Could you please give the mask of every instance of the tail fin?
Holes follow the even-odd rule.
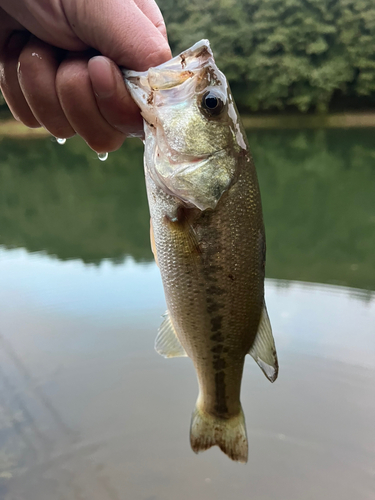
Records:
[[[248,445],[244,415],[241,407],[240,413],[236,416],[226,419],[213,416],[196,407],[192,416],[190,432],[190,441],[192,449],[196,453],[206,450],[215,445],[219,446],[222,451],[230,458],[235,461],[246,463],[248,456]]]

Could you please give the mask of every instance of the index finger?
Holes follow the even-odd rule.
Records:
[[[64,0],[64,10],[71,27],[78,37],[88,45],[96,49],[103,55],[111,59],[118,65],[140,71],[144,70],[162,63],[171,58],[171,52],[165,37],[160,29],[161,23],[157,8],[152,6],[153,1],[146,7],[146,0],[138,0],[140,7],[132,0],[125,1],[121,0],[115,0],[84,2],[77,2],[73,0]],[[141,6],[148,14],[143,12]],[[154,20],[159,27],[155,25]]]
[[[141,10],[150,20],[154,25],[161,33],[168,43],[168,40],[166,28],[163,16],[157,4],[152,0],[135,0],[135,2]]]

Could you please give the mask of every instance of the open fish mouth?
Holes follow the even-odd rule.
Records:
[[[126,80],[130,85],[135,84],[136,86],[143,87],[143,90],[164,90],[169,89],[181,84],[186,80],[202,70],[203,67],[210,63],[214,65],[214,61],[213,54],[210,47],[209,41],[204,39],[198,42],[190,48],[168,61],[160,65],[156,68],[151,68],[144,72],[138,72],[124,69],[123,74]]]
[[[167,96],[168,102],[172,103],[180,98],[179,95],[174,95],[174,90],[178,90],[178,94],[183,90],[187,98],[198,92],[199,92],[199,81],[202,80],[202,89],[207,86],[207,75],[213,79],[225,81],[225,77],[217,70],[209,42],[208,40],[201,40],[191,47],[177,56],[155,68],[151,68],[144,72],[138,72],[130,70],[123,70],[126,85],[137,105],[140,107],[142,115],[149,124],[153,124],[152,114],[150,110],[155,106],[162,106]],[[215,72],[210,70],[210,68],[216,68]]]

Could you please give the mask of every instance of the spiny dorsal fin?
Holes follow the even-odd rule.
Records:
[[[270,322],[267,311],[266,306],[264,305],[256,337],[254,343],[249,351],[249,353],[254,359],[260,367],[266,376],[271,382],[275,381],[278,375],[278,360]]]
[[[155,343],[155,349],[158,353],[164,357],[168,358],[177,357],[186,357],[187,355],[183,347],[178,339],[174,328],[170,318],[169,312],[167,311],[164,316],[164,320],[159,328],[157,337]]]

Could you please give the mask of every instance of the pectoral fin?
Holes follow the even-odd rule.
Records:
[[[159,328],[157,337],[155,343],[155,349],[158,353],[164,357],[168,358],[177,357],[187,357],[185,350],[178,339],[168,311],[164,316],[164,320]]]
[[[257,335],[249,353],[254,359],[260,367],[266,376],[271,382],[275,381],[278,375],[278,360],[270,322],[267,311],[266,306],[264,305],[258,329]]]
[[[174,232],[175,236],[180,239],[181,247],[191,255],[199,255],[202,253],[194,226],[194,222],[201,212],[196,209],[188,208],[180,205],[176,211],[176,215],[172,220],[169,216],[165,218],[165,223],[168,224],[170,230]]]
[[[150,237],[151,247],[154,257],[156,263],[159,267],[158,263],[157,252],[155,242],[153,227],[152,223],[152,219],[150,219]]]

